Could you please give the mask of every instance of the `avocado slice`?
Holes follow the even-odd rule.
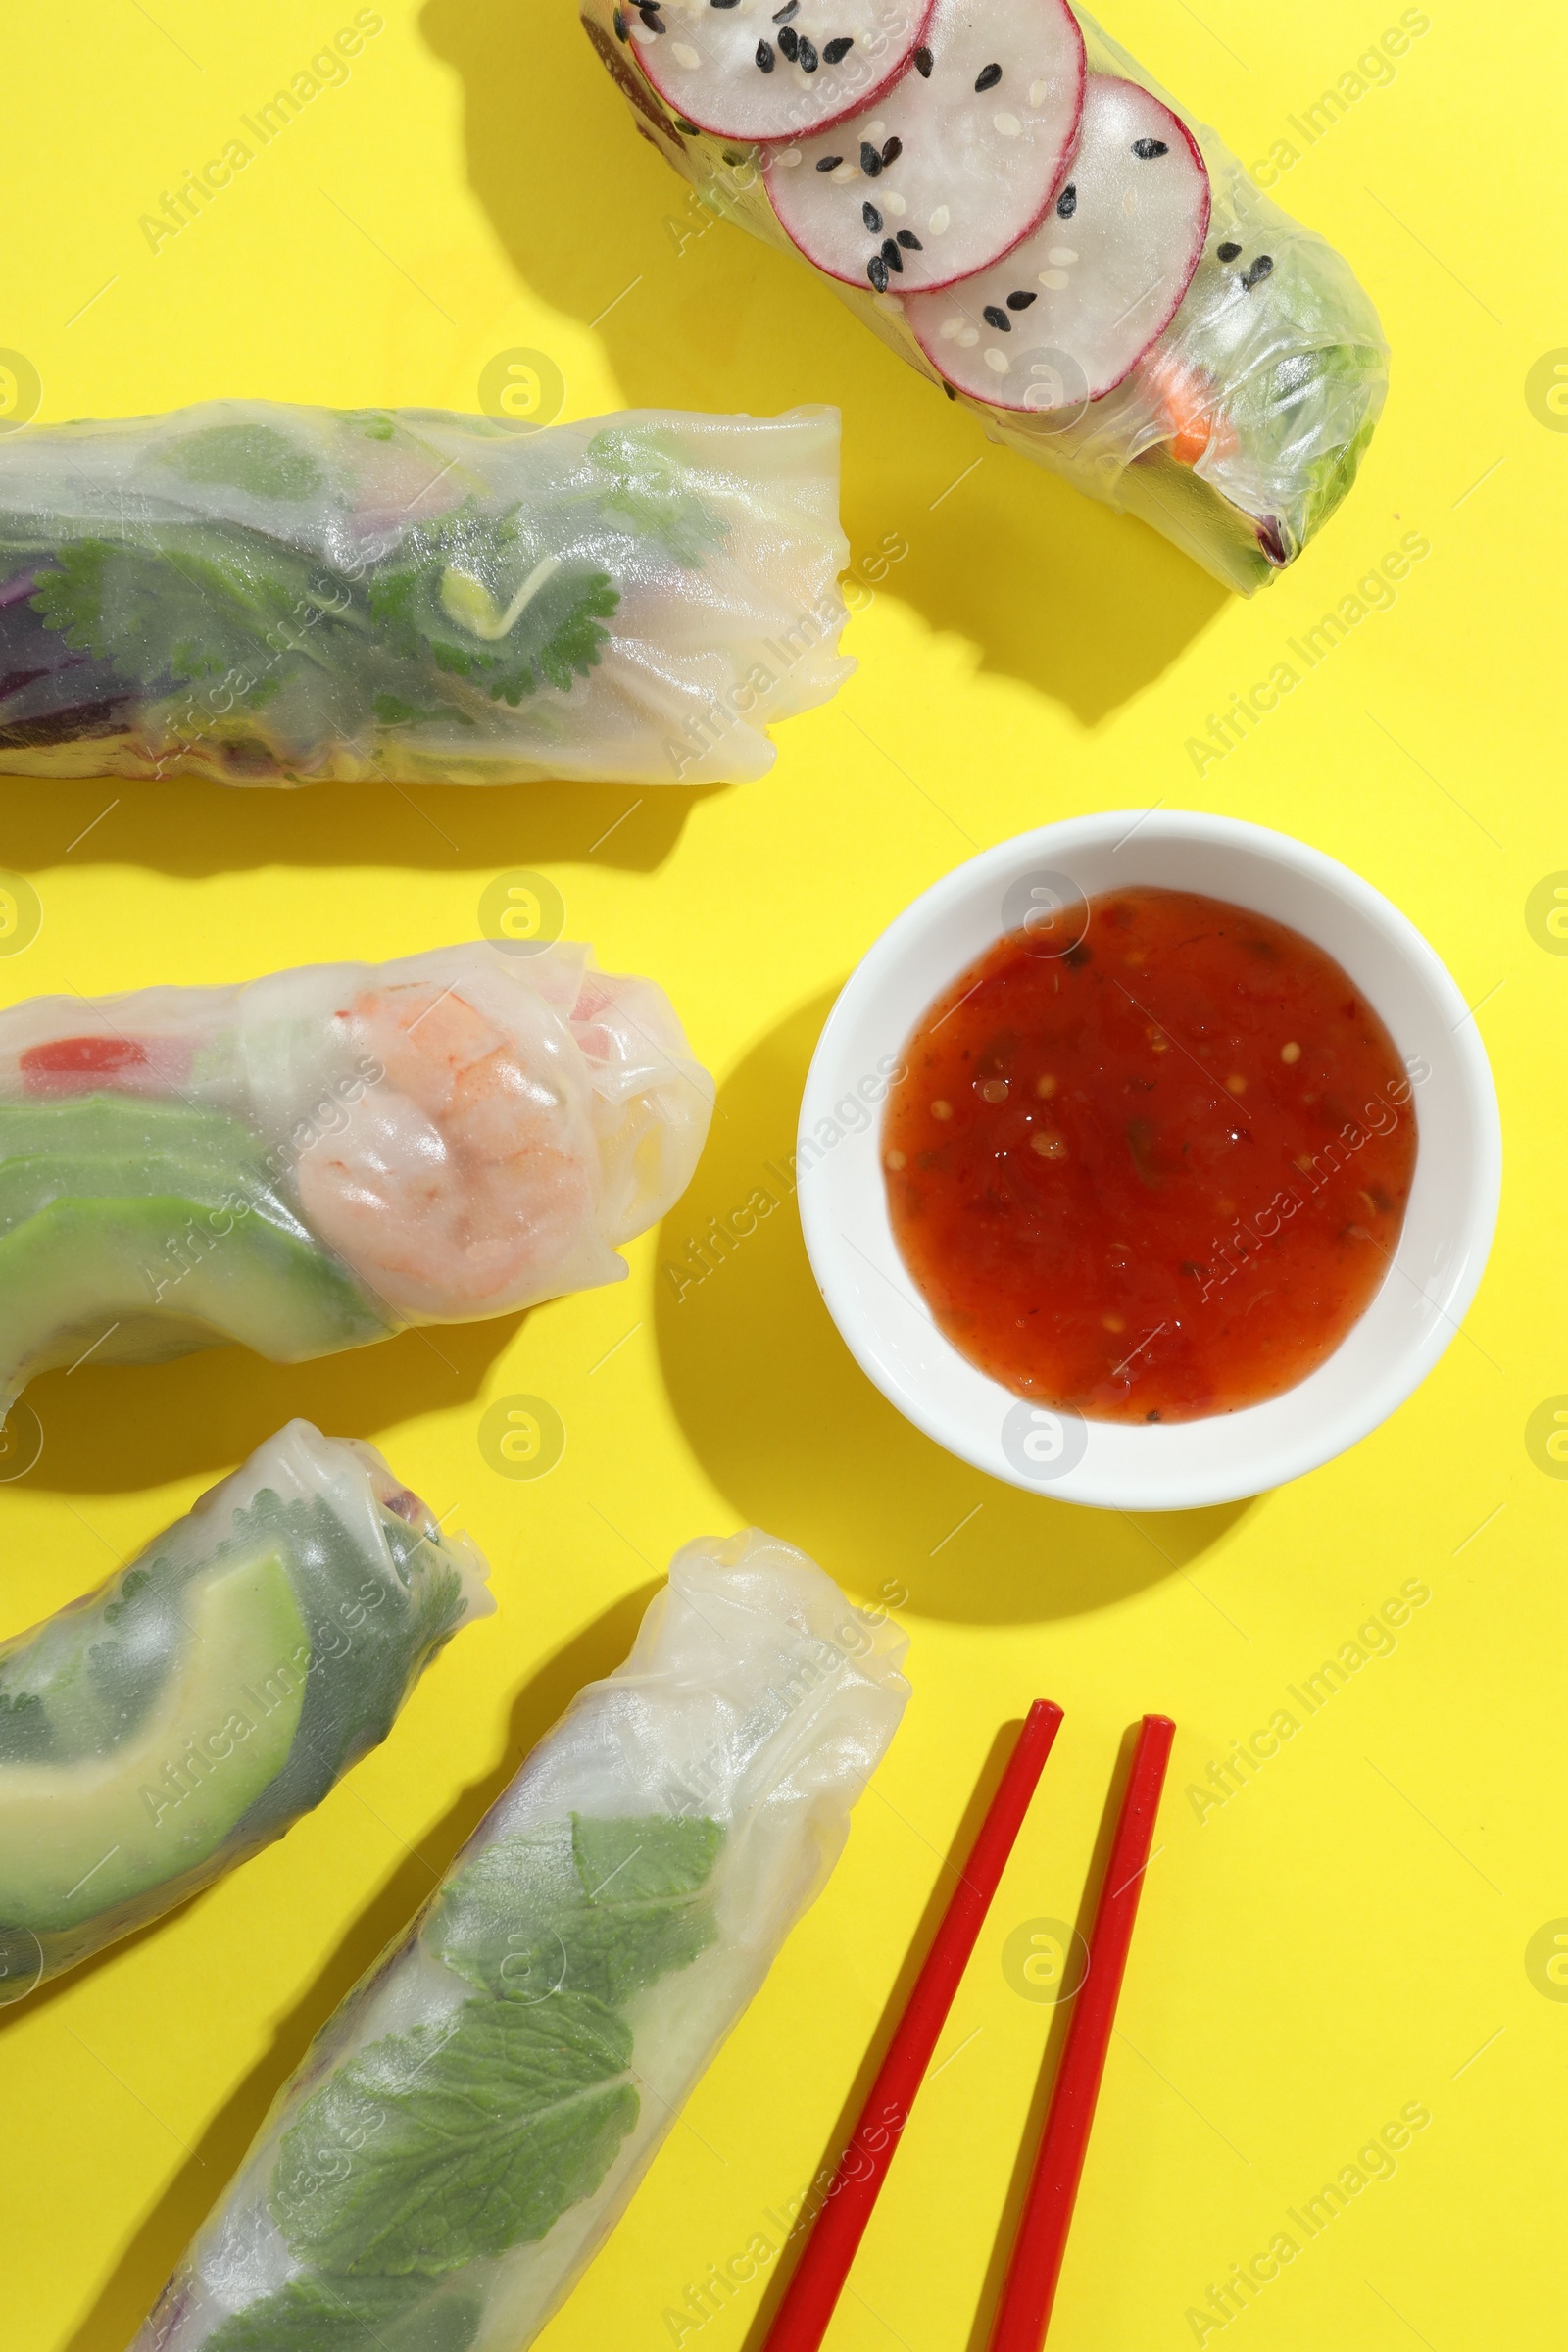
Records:
[[[270,1547],[225,1565],[187,1586],[179,1600],[190,1638],[159,1699],[130,1735],[92,1757],[66,1764],[19,1762],[0,1765],[0,1923],[40,1933],[69,1929],[205,1861],[285,1765],[299,1726],[311,1654],[308,1634],[283,1554]]]
[[[57,1198],[0,1237],[0,1299],[5,1303],[0,1351],[0,1401],[24,1379],[93,1350],[95,1362],[142,1360],[231,1339],[277,1362],[300,1361],[383,1338],[391,1327],[341,1264],[318,1247],[252,1212],[240,1217],[178,1194],[139,1197]]]
[[[0,1235],[56,1198],[73,1195],[132,1197],[150,1189],[217,1205],[237,1196],[259,1203],[276,1195],[255,1134],[236,1117],[212,1107],[132,1096],[100,1094],[72,1100],[0,1103]]]

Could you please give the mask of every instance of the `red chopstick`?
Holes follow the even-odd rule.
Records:
[[[776,2313],[762,2352],[815,2352],[823,2338],[964,1971],[1063,1717],[1054,1703],[1038,1699],[1032,1704],[856,2126]]]
[[[1045,2342],[1107,2051],[1175,1728],[1167,1716],[1144,1716],[1091,1932],[1088,1971],[1077,1994],[992,2334],[989,2352],[1040,2352]]]

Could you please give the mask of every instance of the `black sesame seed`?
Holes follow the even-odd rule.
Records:
[[[1242,275],[1240,281],[1245,289],[1250,290],[1271,273],[1274,264],[1272,257],[1266,254],[1258,256]]]
[[[772,19],[775,24],[786,24],[799,13],[800,0],[785,0],[785,5],[775,12]]]
[[[859,151],[860,167],[867,176],[873,178],[880,174],[883,167],[881,156],[875,148],[867,142],[862,142]]]
[[[924,249],[917,236],[911,231],[905,229],[897,232],[897,243],[908,251],[920,251]]]
[[[617,7],[614,11],[612,20],[615,35],[620,42],[625,43],[629,37],[628,29],[625,18],[621,10]]]
[[[1012,312],[1021,312],[1031,306],[1038,299],[1034,290],[1017,290],[1006,297],[1006,308]]]
[[[903,258],[895,238],[889,237],[884,242],[881,248],[881,257],[888,269],[902,274],[904,267]]]
[[[976,79],[974,86],[976,93],[983,94],[998,85],[1002,78],[1003,70],[1000,64],[992,63],[986,66]]]
[[[645,12],[643,21],[647,28],[657,35],[662,35],[667,29],[663,22],[658,15],[651,12]]]
[[[817,71],[819,61],[817,49],[809,39],[803,36],[799,42],[797,55],[800,67],[806,74],[811,74]]]
[[[838,155],[821,157],[816,163],[815,170],[820,173],[831,172],[839,167],[845,159]]]
[[[1011,328],[1011,321],[1007,315],[1006,311],[996,305],[987,305],[983,311],[983,317],[987,324],[999,331],[1009,332]]]
[[[676,116],[672,118],[676,130],[684,135],[693,137],[702,135],[699,131],[698,126],[683,118]]]
[[[1141,138],[1132,143],[1132,153],[1141,160],[1152,160],[1169,153],[1168,143],[1151,138]]]
[[[822,50],[822,60],[829,65],[836,65],[850,52],[854,45],[853,36],[840,36],[827,43]]]
[[[867,266],[867,275],[875,291],[879,293],[886,293],[888,284],[888,270],[886,263],[879,252],[872,257]]]
[[[1073,218],[1077,208],[1077,192],[1075,184],[1069,184],[1062,192],[1057,201],[1055,209],[1058,218],[1065,220]]]
[[[1226,241],[1217,248],[1217,257],[1220,262],[1228,264],[1239,258],[1243,247],[1235,241]]]
[[[770,45],[764,38],[758,42],[755,56],[757,65],[763,74],[770,74],[774,68],[774,54]]]
[[[778,48],[785,57],[792,62],[797,58],[800,46],[800,37],[792,26],[786,25],[778,33]]]
[[[956,401],[956,395],[955,388],[952,383],[944,380],[943,388],[949,401]]]
[[[903,142],[899,137],[893,136],[886,141],[881,151],[881,161],[884,168],[891,167],[903,152]]]
[[[867,201],[862,206],[862,218],[865,228],[871,233],[879,236],[883,225],[883,219],[881,214],[871,202]]]
[[[933,59],[931,50],[923,45],[914,52],[913,63],[922,78],[929,78],[933,69]]]
[[[710,5],[716,9],[725,10],[732,9],[739,4],[739,0],[710,0]]]

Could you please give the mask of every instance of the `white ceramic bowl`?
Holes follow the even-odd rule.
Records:
[[[1088,1505],[1149,1510],[1205,1506],[1265,1492],[1333,1458],[1380,1424],[1420,1384],[1453,1337],[1483,1273],[1497,1214],[1502,1148],[1495,1095],[1484,1047],[1456,985],[1430,946],[1387,900],[1344,865],[1285,835],[1216,815],[1136,810],[1070,819],[1022,835],[973,858],[918,898],[875,943],[843,989],[814,1054],[802,1105],[799,1200],[809,1261],[833,1320],[862,1368],[906,1417],[951,1452],[1018,1487]],[[1091,1421],[1031,1406],[966,1361],[938,1330],[903,1263],[891,1231],[879,1149],[882,1099],[901,1049],[938,994],[1004,932],[1021,927],[1032,909],[1102,892],[1134,883],[1190,890],[1250,907],[1298,930],[1339,960],[1386,1023],[1413,1078],[1419,1144],[1411,1196],[1395,1262],[1371,1304],[1329,1360],[1275,1399],[1229,1414],[1158,1426]]]

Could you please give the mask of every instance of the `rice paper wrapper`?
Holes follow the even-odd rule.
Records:
[[[662,990],[647,979],[598,972],[585,946],[484,941],[389,961],[301,967],[229,988],[156,988],[103,1000],[40,997],[0,1011],[0,1412],[36,1371],[76,1362],[150,1361],[233,1339],[277,1361],[297,1361],[373,1341],[412,1324],[476,1320],[625,1277],[617,1248],[663,1215],[688,1184],[707,1133],[714,1092]]]
[[[593,778],[651,784],[751,780],[773,764],[768,725],[827,699],[853,666],[836,652],[845,612],[836,582],[850,556],[838,519],[839,416],[805,408],[774,418],[640,411],[536,430],[436,410],[339,411],[229,399],[155,416],[34,428],[0,441],[0,772],[285,785],[382,778],[476,783]]]
[[[1208,170],[1212,207],[1202,257],[1171,322],[1121,383],[1092,402],[1077,396],[1072,356],[1058,352],[1042,415],[1001,408],[956,390],[952,396],[980,415],[990,439],[1015,449],[1103,503],[1139,515],[1224,584],[1250,595],[1296,559],[1347,495],[1386,401],[1389,352],[1374,307],[1340,254],[1264,196],[1214,132],[1185,109],[1082,9],[1075,7],[1091,73],[1119,76],[1152,93],[1185,123]],[[763,190],[760,148],[705,134],[675,118],[634,64],[635,46],[615,34],[616,0],[579,0],[585,30],[632,108],[637,128],[695,188],[705,207],[811,268],[783,230]],[[899,297],[847,284],[823,273],[824,280],[898,354],[939,386],[944,380],[906,323]],[[1239,281],[1261,256],[1271,267],[1250,286]],[[1222,264],[1217,248],[1234,244],[1240,256]]]
[[[373,1745],[385,1739],[424,1667],[458,1629],[492,1610],[486,1564],[465,1536],[448,1536],[368,1443],[326,1438],[304,1420],[286,1426],[94,1592],[0,1645],[0,2003],[14,2000],[158,1917],[285,1833]]]
[[[134,2352],[287,2352],[304,2343],[342,2352],[520,2352],[559,2306],[618,2217],[691,2089],[757,1990],[788,1930],[818,1893],[845,1841],[850,1811],[897,1727],[906,1696],[902,1634],[858,1614],[808,1558],[755,1530],[682,1550],[621,1668],[581,1691],[465,1846],[431,1902],[325,2026],[135,2343]]]

